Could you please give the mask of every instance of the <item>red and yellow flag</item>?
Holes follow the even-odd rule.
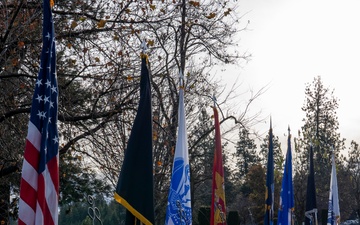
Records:
[[[213,107],[214,112],[215,126],[215,145],[214,158],[213,167],[212,190],[212,195],[211,212],[210,225],[226,225],[226,207],[225,200],[224,177],[224,173],[222,155],[221,137],[220,132],[220,126],[217,108]]]

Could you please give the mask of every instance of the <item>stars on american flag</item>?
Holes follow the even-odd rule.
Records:
[[[36,83],[37,87],[40,87],[42,85],[42,81],[39,79],[37,79]]]
[[[45,37],[49,39],[47,40],[50,40],[50,36],[51,38],[49,31]]]
[[[38,110],[38,114],[36,115],[40,118],[38,119],[45,119],[46,117],[46,112]]]
[[[50,97],[49,96],[45,96],[43,100],[44,102],[45,105],[47,102],[51,102],[49,100]]]
[[[54,108],[54,102],[50,101],[50,108]]]
[[[54,144],[58,143],[58,141],[59,141],[57,136],[56,136],[53,138]]]
[[[43,102],[42,96],[38,94],[37,98],[35,99],[39,101],[38,102],[39,104],[42,100]]]
[[[38,110],[37,117],[38,115],[39,120],[43,120],[47,117],[46,114],[46,110],[50,110],[50,109],[54,108],[54,101],[52,101],[51,94],[48,95],[43,95],[37,94],[37,96],[35,99],[36,99],[39,106],[43,101],[44,107],[37,107],[40,109],[44,109],[44,111],[42,111]],[[49,91],[47,91],[52,93],[52,94],[57,93],[56,88],[54,85],[51,88],[51,83],[47,84]],[[52,118],[50,116],[49,118],[49,123],[51,123],[50,119]]]
[[[52,93],[57,93],[57,88],[53,85],[51,88]]]
[[[51,81],[49,80],[47,80],[45,84],[46,84],[47,87],[51,87]]]
[[[35,92],[32,107],[34,110],[30,120],[38,129],[43,136],[42,142],[43,142],[42,146],[45,146],[47,154],[53,155],[58,149],[57,115],[58,103],[58,93],[56,71],[56,45],[54,29],[52,22],[51,9],[43,18],[43,51],[41,55],[38,77],[36,81]],[[48,18],[49,14],[51,18]]]

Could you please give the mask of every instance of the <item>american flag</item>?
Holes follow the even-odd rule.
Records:
[[[58,221],[59,176],[58,155],[58,149],[59,143],[57,126],[58,94],[58,90],[56,78],[56,60],[54,30],[51,8],[49,0],[43,0],[43,45],[40,62],[40,67],[33,97],[25,149],[20,189],[19,214],[18,225],[26,224],[37,225],[43,224],[50,225],[56,225]]]

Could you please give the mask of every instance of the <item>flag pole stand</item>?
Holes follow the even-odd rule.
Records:
[[[92,225],[95,225],[95,221],[99,221],[101,225],[103,224],[101,219],[100,216],[101,218],[100,210],[95,206],[95,202],[92,196],[90,195],[88,195],[88,200],[87,200],[90,206],[88,209],[88,215],[92,220]]]

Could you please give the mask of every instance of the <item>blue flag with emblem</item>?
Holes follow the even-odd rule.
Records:
[[[176,146],[175,151],[170,188],[168,197],[168,201],[166,213],[165,225],[192,225],[191,197],[190,182],[190,172],[188,152],[186,129],[185,115],[184,104],[184,90],[183,77],[181,73],[180,74],[179,106],[178,111],[178,133]]]
[[[282,185],[280,195],[280,201],[278,215],[278,225],[291,225],[292,223],[292,218],[294,207],[294,195],[292,177],[292,162],[291,143],[291,139],[290,130],[289,128],[288,141],[288,145],[285,163],[284,167],[284,171],[282,181]]]
[[[332,164],[331,179],[330,184],[329,199],[328,214],[327,225],[336,225],[339,223],[340,217],[339,201],[338,192],[337,177],[336,173],[335,158],[334,153],[332,153]]]

